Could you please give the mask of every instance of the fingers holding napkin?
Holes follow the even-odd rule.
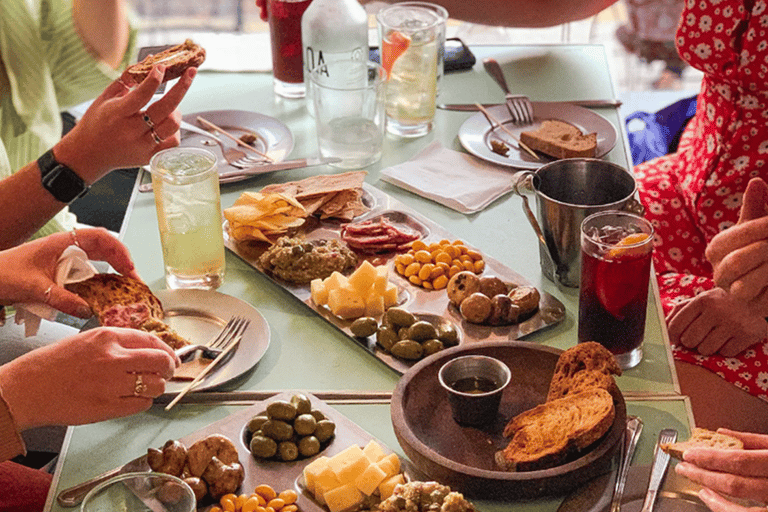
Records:
[[[445,148],[437,141],[432,143],[413,159],[398,165],[383,169],[381,179],[462,213],[473,213],[483,210],[493,202],[513,189],[515,180],[514,171],[507,167],[490,164],[467,154]]]

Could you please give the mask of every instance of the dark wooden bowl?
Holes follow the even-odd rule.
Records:
[[[576,458],[556,467],[529,472],[504,472],[494,464],[494,453],[506,447],[509,440],[502,436],[503,428],[512,417],[545,401],[548,388],[560,350],[528,342],[513,341],[509,342],[492,342],[455,347],[441,351],[419,362],[404,374],[393,393],[391,408],[394,431],[403,450],[417,468],[428,477],[474,498],[526,499],[568,493],[580,485],[609,469],[626,425],[626,407],[622,395],[615,396],[616,414],[615,421],[608,433]],[[481,428],[462,427],[453,420],[446,392],[439,384],[437,374],[443,364],[454,357],[471,354],[494,357],[506,363],[512,372],[512,380],[503,393],[501,404],[496,420]]]

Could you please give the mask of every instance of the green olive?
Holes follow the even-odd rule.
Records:
[[[409,327],[407,339],[421,342],[427,340],[437,338],[437,330],[430,322],[424,321],[417,321]]]
[[[458,345],[459,341],[458,335],[458,331],[452,323],[444,323],[439,325],[437,329],[437,339],[441,341],[447,347]]]
[[[300,414],[294,421],[293,428],[297,435],[304,436],[309,435],[313,433],[317,425],[317,421],[313,415],[309,414]]]
[[[362,317],[355,320],[350,326],[351,331],[354,336],[364,338],[372,335],[376,333],[378,325],[375,319],[371,317]]]
[[[326,417],[321,411],[314,409],[312,409],[309,414],[311,414],[318,422],[323,420],[327,418]]]
[[[299,453],[304,457],[311,457],[319,453],[321,447],[320,442],[315,436],[311,435],[310,436],[306,436],[300,439],[298,446]]]
[[[254,435],[250,443],[250,450],[254,456],[261,458],[272,458],[277,452],[278,445],[275,440],[261,435]]]
[[[334,435],[336,426],[334,422],[330,420],[323,420],[318,422],[315,430],[314,435],[321,443],[328,441]]]
[[[389,352],[394,344],[399,340],[397,333],[393,329],[389,327],[380,327],[377,333],[377,342],[385,351]]]
[[[271,419],[264,423],[261,428],[262,433],[266,436],[278,441],[285,441],[291,438],[293,435],[294,430],[291,424],[283,421]]]
[[[291,461],[297,458],[299,453],[298,448],[295,442],[291,441],[283,441],[278,446],[278,451],[280,459],[284,461]]]
[[[270,419],[289,421],[295,419],[297,412],[297,407],[285,400],[277,400],[267,405],[267,412]]]
[[[423,349],[423,353],[424,357],[431,355],[440,351],[444,349],[444,344],[437,339],[430,339],[421,343]]]
[[[393,345],[391,351],[392,355],[399,358],[409,360],[416,360],[422,358],[424,350],[422,346],[419,342],[411,340],[401,340]]]
[[[257,415],[257,416],[252,417],[248,424],[248,431],[252,433],[259,431],[264,423],[270,419],[266,416],[261,416]]]
[[[297,394],[292,396],[290,400],[291,404],[293,404],[296,409],[296,414],[299,415],[309,413],[311,410],[311,403],[309,399],[305,395],[301,394]]]
[[[386,318],[395,326],[402,327],[408,327],[415,323],[416,319],[413,314],[401,308],[397,307],[390,307],[385,314]]]

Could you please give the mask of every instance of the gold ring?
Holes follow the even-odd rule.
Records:
[[[139,397],[147,390],[147,385],[143,381],[142,375],[137,373],[135,382],[134,386],[134,390],[133,392],[134,396]]]
[[[154,128],[150,128],[150,133],[156,144],[159,144],[163,142],[165,140],[161,138],[160,138]]]
[[[69,232],[71,233],[72,241],[73,244],[78,247],[81,248],[76,233],[76,228],[74,228]]]
[[[146,111],[142,115],[144,121],[150,129],[153,129],[155,125],[151,118],[150,117]]]
[[[128,90],[132,89],[123,81],[121,77],[116,80],[116,81],[123,86]]]
[[[52,284],[45,290],[44,295],[44,303],[48,304],[49,302],[52,290],[52,289],[54,285]]]

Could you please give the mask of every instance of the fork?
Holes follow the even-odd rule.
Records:
[[[677,440],[677,431],[673,429],[663,429],[659,435],[658,441],[654,450],[654,456],[651,473],[648,485],[648,489],[642,507],[641,512],[650,512],[653,510],[657,497],[660,488],[669,464],[670,455],[664,452],[660,447],[662,444],[673,443]]]
[[[182,121],[180,125],[181,129],[202,135],[213,141],[220,146],[223,155],[228,164],[239,169],[244,169],[265,160],[254,156],[250,156],[237,148],[226,146],[220,138],[213,134],[186,121]]]
[[[188,356],[202,350],[207,358],[213,359],[218,356],[226,345],[228,331],[237,320],[237,317],[233,316],[225,325],[219,333],[219,334],[204,344],[187,345],[176,350],[175,353],[182,361]]]
[[[511,94],[500,66],[496,60],[492,58],[487,58],[483,60],[484,68],[503,90],[505,94],[505,104],[510,114],[513,123],[527,125],[533,123],[534,114],[532,104],[529,98],[525,95]]]

